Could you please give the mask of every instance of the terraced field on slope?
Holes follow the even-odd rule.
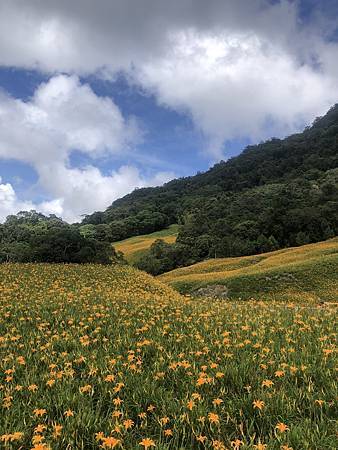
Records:
[[[215,259],[205,261],[161,275],[159,279],[171,285],[183,293],[192,293],[201,287],[212,284],[225,284],[229,289],[229,297],[234,298],[260,298],[292,301],[296,300],[329,301],[337,301],[338,297],[338,237],[323,242],[285,249],[258,255],[234,258]]]
[[[125,258],[128,262],[132,264],[136,262],[149,248],[157,239],[161,239],[168,243],[174,243],[176,240],[178,232],[178,225],[172,225],[164,230],[145,235],[136,236],[120,241],[114,243],[113,245],[116,250],[120,251],[124,254]]]

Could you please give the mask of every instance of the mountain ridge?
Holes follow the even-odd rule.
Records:
[[[187,213],[201,208],[201,201],[206,208],[206,201],[213,199],[217,201],[224,196],[233,197],[241,193],[243,195],[251,189],[270,186],[290,186],[298,180],[298,184],[305,183],[316,183],[326,175],[331,179],[331,190],[336,188],[336,170],[338,166],[338,104],[336,104],[322,117],[316,119],[311,126],[305,128],[303,132],[294,134],[284,139],[273,138],[263,143],[246,147],[241,154],[226,161],[221,161],[203,173],[172,180],[160,187],[141,188],[115,201],[103,212],[96,212],[85,217],[81,225],[109,224],[112,242],[161,230],[174,223],[184,223],[184,217]],[[329,170],[335,171],[329,176]]]
[[[335,104],[327,113],[325,116],[316,118],[311,127],[306,127],[303,132],[292,134],[284,139],[272,138],[260,144],[252,145],[247,146],[240,154],[225,161],[220,161],[206,171],[197,173],[186,177],[177,178],[166,183],[162,186],[158,187],[152,187],[140,188],[114,201],[111,206],[107,208],[107,210],[115,206],[117,207],[122,205],[127,200],[140,197],[152,192],[160,192],[165,188],[171,187],[180,181],[189,183],[189,181],[200,179],[204,179],[207,181],[208,174],[217,174],[217,172],[222,172],[222,168],[226,165],[233,165],[233,162],[239,159],[250,158],[252,152],[263,151],[265,160],[268,155],[266,145],[272,143],[276,144],[285,142],[289,143],[305,134],[310,134],[312,129],[313,130],[320,128],[326,129],[332,126],[335,126],[338,135],[338,104]],[[336,161],[335,168],[337,165],[337,159]]]

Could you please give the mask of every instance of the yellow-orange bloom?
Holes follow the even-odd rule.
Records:
[[[35,384],[31,384],[33,385],[29,385],[28,388],[29,391],[34,392],[38,389],[38,386]]]
[[[259,444],[254,445],[254,449],[257,450],[266,450],[267,448],[267,444],[257,443]]]
[[[289,427],[285,424],[281,422],[277,424],[275,428],[280,432],[282,433],[289,430]]]
[[[276,372],[275,370],[275,377],[279,377],[279,378],[284,376],[285,374],[285,372],[281,370],[277,370]]]
[[[102,447],[105,448],[114,448],[121,443],[121,440],[114,437],[105,437],[101,439],[102,441]]]
[[[146,438],[145,438],[138,444],[144,447],[146,449],[150,448],[151,447],[155,447],[155,443],[152,439]]]
[[[261,410],[264,408],[265,404],[265,402],[261,400],[254,400],[253,403],[253,407],[258,409]]]
[[[195,402],[193,400],[189,400],[191,401],[188,401],[187,406],[187,408],[191,411],[195,405]]]
[[[222,441],[217,440],[213,440],[212,445],[213,445],[213,449],[216,450],[226,450],[226,448]]]
[[[53,427],[53,437],[56,438],[60,436],[61,435],[61,431],[63,428],[63,426],[61,425],[55,424]]]
[[[35,445],[33,445],[35,446],[30,449],[32,450],[51,450],[49,446],[46,444],[40,443]]]
[[[42,433],[45,429],[46,431],[47,426],[43,424],[39,424],[35,427],[34,432],[35,433]]]
[[[244,445],[244,442],[242,440],[238,439],[235,440],[231,442],[231,446],[236,450],[237,450],[241,447],[240,446]]]
[[[212,403],[213,403],[214,406],[219,406],[222,402],[223,404],[223,400],[219,398],[215,398],[217,399],[214,399]]]
[[[36,417],[37,416],[42,416],[46,414],[47,413],[46,409],[34,409],[34,411],[33,411]]]
[[[210,423],[214,423],[219,424],[219,418],[218,414],[214,413],[210,413],[209,412],[208,417]]]
[[[127,430],[133,426],[134,425],[134,421],[130,419],[127,419],[123,421],[123,424],[126,430]]]

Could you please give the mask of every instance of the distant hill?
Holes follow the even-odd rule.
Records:
[[[311,301],[338,301],[338,238],[322,242],[258,255],[234,258],[207,260],[185,268],[178,269],[159,276],[160,280],[167,283],[182,293],[195,293],[201,287],[213,285],[226,285],[229,290],[229,297],[233,299],[247,299],[252,298],[264,300]]]
[[[107,235],[112,243],[134,236],[146,234],[161,230],[174,223],[181,224],[174,251],[165,247],[155,250],[159,260],[155,265],[143,260],[142,268],[153,273],[159,273],[172,268],[186,265],[210,257],[242,256],[324,240],[338,235],[338,105],[334,105],[325,116],[317,119],[301,133],[295,134],[285,139],[272,139],[264,143],[247,147],[239,156],[220,162],[206,172],[189,177],[174,180],[161,187],[139,189],[115,202],[103,212],[97,212],[84,218],[82,226],[96,226]],[[164,257],[167,264],[162,264]]]

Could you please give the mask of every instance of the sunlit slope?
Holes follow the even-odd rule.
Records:
[[[50,299],[54,301],[72,301],[76,298],[76,302],[85,300],[89,297],[98,298],[107,303],[123,300],[133,301],[144,300],[161,301],[171,299],[181,299],[181,295],[171,287],[150,275],[127,265],[65,264],[0,264],[0,297],[2,301],[7,297],[25,298],[24,287],[31,289],[31,296],[38,302],[46,302]]]
[[[50,264],[0,264],[0,450],[98,450],[103,449],[130,450],[225,450],[336,449],[336,376],[335,339],[336,309],[332,303],[324,307],[304,303],[300,305],[282,302],[242,301],[231,302],[182,296],[157,280],[128,266],[117,266]]]
[[[212,284],[225,284],[229,289],[229,298],[241,298],[246,299],[250,297],[283,300],[309,300],[338,301],[338,237],[327,241],[253,256],[209,260],[184,268],[178,269],[160,276],[159,278],[184,293],[191,293],[200,287]]]
[[[123,252],[125,258],[129,263],[133,263],[137,261],[144,253],[157,239],[161,239],[168,243],[175,243],[178,232],[178,225],[172,225],[166,229],[156,232],[150,234],[137,236],[120,241],[113,244],[114,248],[118,251]]]

